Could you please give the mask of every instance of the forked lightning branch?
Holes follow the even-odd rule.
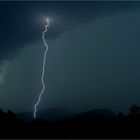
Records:
[[[41,98],[44,92],[45,88],[44,79],[45,67],[46,57],[48,49],[48,46],[45,39],[45,35],[47,32],[47,30],[49,26],[49,20],[47,17],[46,22],[45,29],[42,34],[42,37],[44,44],[46,48],[44,54],[43,64],[42,71],[41,79],[42,85],[42,89],[38,96],[38,99],[34,107],[34,118],[36,118],[37,108],[41,100]]]

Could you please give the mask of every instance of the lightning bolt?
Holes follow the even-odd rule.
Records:
[[[39,104],[41,100],[41,98],[44,92],[45,88],[44,79],[45,67],[46,57],[48,49],[48,46],[45,39],[45,33],[47,33],[47,29],[49,26],[49,19],[46,19],[47,24],[45,25],[45,29],[42,34],[42,37],[44,44],[46,48],[44,54],[43,64],[42,71],[41,81],[42,83],[42,89],[38,97],[38,99],[34,107],[34,118],[36,118],[37,108],[37,107]]]

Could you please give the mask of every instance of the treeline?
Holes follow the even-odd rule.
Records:
[[[79,115],[69,119],[61,121],[55,122],[49,122],[37,119],[32,122],[26,122],[21,119],[17,118],[17,115],[11,111],[6,112],[6,113],[1,110],[0,111],[0,138],[140,138],[140,132],[139,134],[140,126],[140,109],[137,105],[133,105],[129,110],[128,114],[126,115],[120,112],[116,117],[92,116],[94,115]]]

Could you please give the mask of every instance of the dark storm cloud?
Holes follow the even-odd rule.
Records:
[[[1,62],[0,60],[0,73],[2,73],[2,67],[4,66],[4,62]]]
[[[43,20],[39,22],[37,21],[42,18],[46,15],[48,16],[52,16],[57,19],[55,19],[55,24],[53,23],[48,32],[48,39],[52,39],[60,35],[61,33],[66,31],[72,28],[91,21],[98,18],[115,14],[124,11],[129,11],[138,9],[140,6],[140,2],[85,2],[63,2],[46,2],[48,1],[40,2],[10,2],[6,1],[8,2],[0,2],[0,60],[9,59],[16,55],[18,50],[26,44],[29,43],[37,41],[40,39],[41,33],[42,30],[44,25]]]

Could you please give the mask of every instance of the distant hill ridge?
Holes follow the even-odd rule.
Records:
[[[84,112],[78,114],[77,112],[77,114],[72,112],[71,111],[64,108],[49,108],[51,109],[47,109],[38,111],[37,118],[42,120],[49,121],[57,121],[64,120],[69,118],[78,117],[102,117],[113,118],[117,116],[113,111],[106,109],[100,109],[92,110]],[[26,121],[33,121],[33,112],[22,112],[24,113],[19,113],[18,112],[17,117],[22,119]]]

